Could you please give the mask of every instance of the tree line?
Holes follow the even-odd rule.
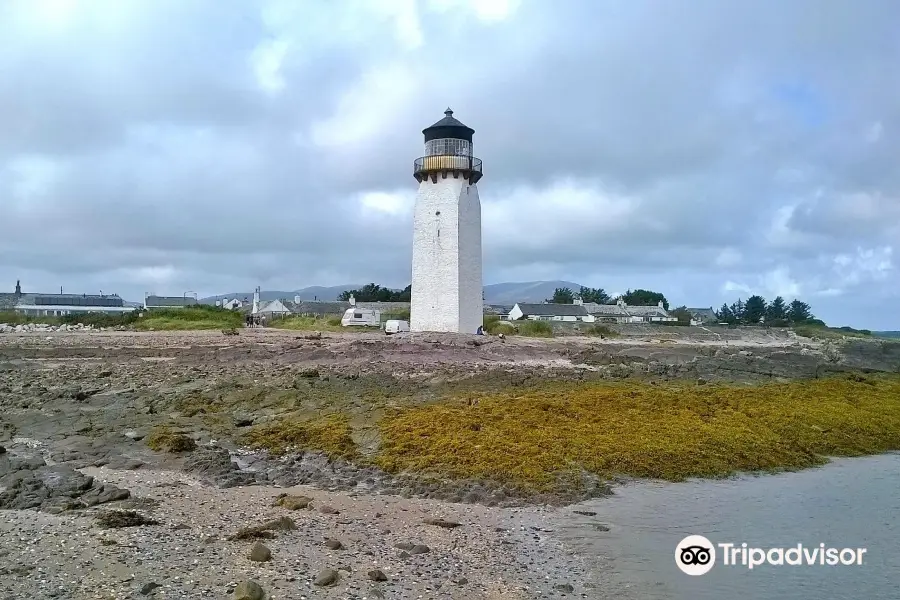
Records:
[[[762,296],[752,295],[745,301],[739,299],[730,305],[725,304],[715,313],[720,322],[725,322],[731,324],[755,324],[764,323],[774,326],[782,326],[805,323],[821,323],[812,314],[810,305],[797,299],[793,300],[788,304],[782,296],[778,296],[769,303]]]
[[[374,283],[365,284],[361,289],[343,291],[338,297],[338,301],[348,301],[352,295],[357,302],[411,302],[411,284],[402,290],[396,290],[382,287]]]
[[[633,306],[657,306],[659,302],[663,302],[663,306],[667,311],[670,305],[664,294],[644,289],[629,290],[620,296],[613,299],[603,288],[591,288],[582,286],[577,293],[568,287],[556,288],[552,297],[545,301],[550,303],[565,304],[573,304],[576,298],[586,303],[607,304],[615,304],[619,298],[627,304]]]

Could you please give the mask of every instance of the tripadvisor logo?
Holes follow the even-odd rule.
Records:
[[[715,565],[716,559],[715,547],[706,537],[698,535],[690,535],[682,540],[676,548],[675,555],[676,564],[684,573],[694,576],[706,574]]]
[[[675,555],[676,564],[682,572],[694,576],[703,575],[710,571],[717,562],[717,547],[721,558],[720,564],[724,566],[741,566],[751,569],[764,565],[775,566],[811,566],[862,565],[866,548],[840,548],[826,547],[824,543],[810,547],[799,544],[790,547],[756,548],[746,544],[722,543],[714,544],[704,536],[690,535],[685,538],[676,546]]]

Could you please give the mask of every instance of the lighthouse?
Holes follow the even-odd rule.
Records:
[[[410,321],[411,331],[476,333],[483,324],[481,205],[476,185],[482,176],[482,161],[473,156],[473,130],[456,119],[448,107],[443,118],[424,130],[424,156],[414,161],[414,176],[419,185],[414,210]]]

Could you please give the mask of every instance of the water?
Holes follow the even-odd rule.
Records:
[[[843,599],[892,600],[900,599],[900,453],[861,458],[837,459],[824,467],[793,473],[718,481],[694,481],[680,484],[636,483],[617,489],[615,496],[586,503],[575,508],[599,513],[591,517],[563,513],[555,527],[567,544],[588,558],[601,584],[597,590],[586,590],[590,597],[653,600],[709,600],[734,597],[743,600]],[[753,568],[722,565],[722,550],[717,547],[716,565],[702,577],[683,574],[675,564],[675,548],[685,536],[702,534],[715,544],[729,542],[762,548],[795,547],[800,542],[805,547],[867,548],[861,566],[776,566],[764,565]],[[610,532],[600,532],[592,526],[598,522],[609,526]]]

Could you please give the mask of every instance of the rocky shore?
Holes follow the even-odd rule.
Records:
[[[581,337],[544,340],[443,335],[338,334],[319,336],[272,330],[243,330],[235,337],[216,332],[149,332],[80,330],[10,332],[0,342],[0,598],[258,598],[260,588],[267,598],[604,598],[601,573],[588,570],[555,539],[545,519],[572,502],[609,493],[608,483],[587,475],[570,490],[563,481],[551,494],[523,496],[520,491],[491,481],[457,481],[416,473],[388,473],[369,465],[302,451],[276,457],[243,445],[244,433],[287,414],[310,416],[340,408],[352,416],[353,440],[365,453],[375,452],[380,444],[374,422],[387,411],[402,404],[430,402],[442,393],[504,390],[543,381],[637,380],[753,383],[815,377],[845,371],[900,372],[900,345],[873,341],[815,342],[780,331],[695,331],[675,334],[636,328],[613,340]],[[148,440],[163,422],[180,436],[174,452],[151,450]]]
[[[0,323],[0,334],[23,333],[40,333],[94,331],[95,329],[92,325],[76,324],[71,324],[52,325],[40,323],[13,324]],[[96,328],[96,331],[107,331],[107,328]],[[124,326],[117,329],[124,332]]]

